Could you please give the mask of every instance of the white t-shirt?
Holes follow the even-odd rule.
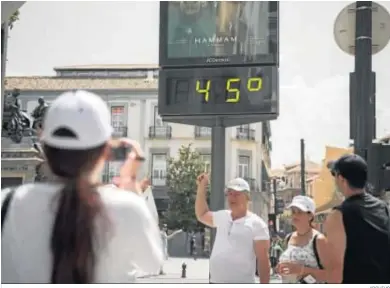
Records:
[[[123,283],[134,282],[136,274],[140,271],[150,273],[157,273],[163,261],[163,253],[161,247],[161,241],[158,227],[143,198],[136,194],[113,187],[105,187],[97,189],[104,204],[104,211],[109,221],[109,228],[104,237],[99,237],[96,249],[97,260],[94,283]],[[45,184],[41,183],[24,185],[16,190],[10,203],[2,233],[2,264],[2,283],[50,283],[52,267],[52,254],[50,248],[50,241],[54,219],[57,211],[56,204],[62,184]],[[95,224],[98,232],[103,228],[101,218],[97,217]],[[5,198],[2,192],[2,203]]]
[[[221,210],[213,213],[213,223],[217,230],[215,241],[210,259],[210,281],[214,283],[255,283],[256,259],[254,248],[254,241],[261,240],[269,240],[269,231],[265,222],[258,216],[248,211],[245,217],[232,221],[230,210]]]

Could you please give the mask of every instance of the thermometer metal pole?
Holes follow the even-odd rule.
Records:
[[[225,134],[225,127],[223,126],[223,122],[221,118],[217,117],[216,119],[215,126],[212,127],[212,140],[211,179],[210,202],[210,211],[216,211],[225,209],[225,198],[224,194],[225,184],[225,151],[226,147]],[[214,244],[216,229],[213,229],[211,234],[210,245],[211,251]]]

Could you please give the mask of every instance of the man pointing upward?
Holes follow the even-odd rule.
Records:
[[[248,210],[250,186],[243,178],[237,178],[229,182],[225,194],[228,200],[229,210],[210,211],[206,201],[207,187],[209,183],[209,178],[207,174],[201,174],[197,179],[197,193],[195,207],[195,213],[198,220],[208,226],[217,229],[215,241],[210,259],[210,283],[255,283],[256,262],[260,278],[260,283],[269,283],[270,278],[269,245],[269,231],[266,223],[258,216]],[[220,193],[223,191],[215,191],[212,193]]]

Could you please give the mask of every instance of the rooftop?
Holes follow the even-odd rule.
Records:
[[[6,77],[6,83],[5,90],[11,90],[17,88],[23,91],[57,91],[77,89],[96,90],[158,90],[158,82],[157,77],[147,77],[147,74],[140,74],[141,76],[132,73],[152,71],[155,72],[158,68],[158,64],[94,64],[92,65],[80,65],[55,67],[54,70],[57,72],[57,76],[33,76],[11,77]]]
[[[159,68],[158,64],[94,64],[90,65],[80,65],[66,66],[54,67],[54,70],[58,71],[59,70],[71,70],[75,71],[84,70],[140,70],[157,69]]]
[[[17,88],[23,91],[50,91],[52,90],[57,91],[77,89],[96,90],[158,90],[158,79],[140,79],[118,78],[67,78],[43,76],[32,76],[30,77],[6,77],[6,83],[5,90],[12,90]]]
[[[272,170],[272,175],[275,177],[281,177],[287,174],[287,173],[296,172],[300,172],[301,167],[300,166],[300,162],[295,162],[295,163],[284,165],[284,169],[276,169]],[[308,160],[306,161],[305,162],[305,168],[306,172],[318,173],[321,169],[321,165],[315,162]]]
[[[310,177],[307,179],[306,180],[307,183],[311,183],[312,182],[316,179],[319,178],[319,175],[315,175],[311,177]]]
[[[283,169],[273,169],[271,172],[271,177],[281,177],[285,175],[285,170]]]
[[[311,172],[315,173],[320,172],[321,168],[320,164],[310,161],[305,161],[305,171],[307,172]],[[300,163],[297,163],[297,164],[293,166],[289,166],[286,170],[287,173],[295,172],[299,172],[301,169]]]
[[[381,142],[386,142],[390,141],[390,134],[387,135],[379,139]]]

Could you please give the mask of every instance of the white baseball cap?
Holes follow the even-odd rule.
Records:
[[[72,150],[84,150],[97,147],[104,144],[111,138],[113,131],[111,124],[111,118],[109,110],[105,102],[98,96],[92,93],[82,90],[66,92],[59,96],[50,106],[45,116],[42,137],[42,141],[46,144],[52,147]],[[67,137],[57,136],[55,132],[62,128],[68,129],[74,133],[77,137]]]
[[[315,214],[315,203],[313,199],[309,197],[300,195],[294,197],[291,203],[287,208],[288,209],[295,207],[305,212],[310,212],[313,214]]]
[[[226,189],[229,189],[242,192],[247,191],[245,192],[250,192],[250,187],[247,181],[241,178],[236,178],[228,182]]]

